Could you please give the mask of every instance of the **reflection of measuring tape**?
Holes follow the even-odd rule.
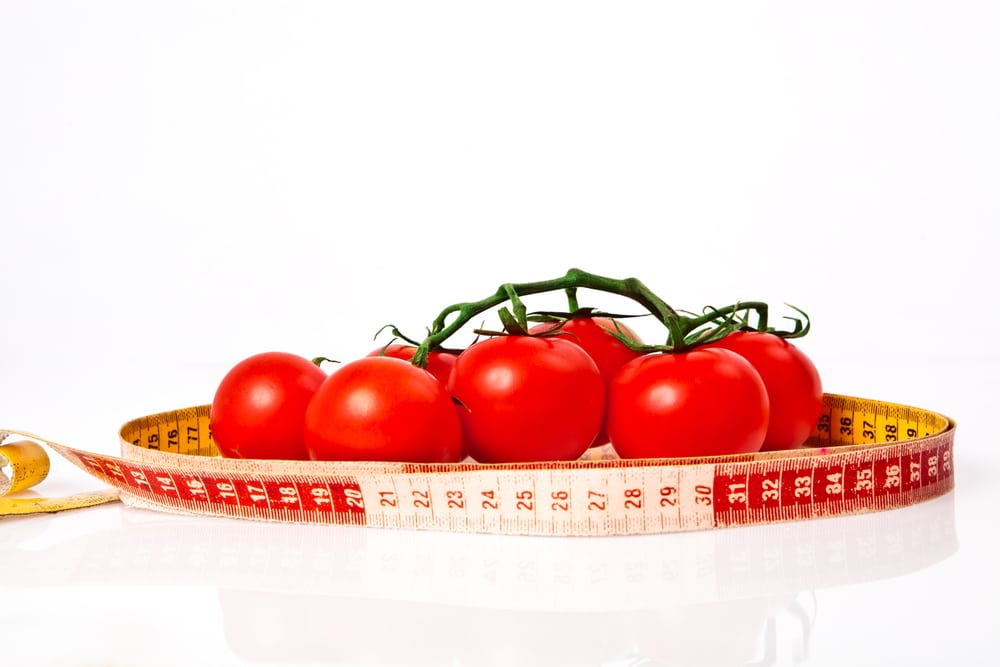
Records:
[[[429,464],[238,460],[219,458],[210,434],[208,406],[166,412],[129,421],[121,429],[122,457],[89,453],[41,440],[71,461],[117,489],[126,504],[176,512],[266,520],[514,534],[603,535],[674,532],[847,514],[901,507],[944,494],[953,487],[954,421],[934,412],[884,402],[826,394],[823,410],[807,450],[697,459],[618,460],[607,447],[579,461],[541,464]]]
[[[179,584],[221,589],[419,602],[467,607],[574,611],[635,610],[773,596],[902,576],[941,562],[957,550],[953,494],[896,513],[874,512],[789,525],[773,524],[756,527],[752,532],[723,530],[640,536],[641,549],[626,536],[594,540],[556,539],[433,531],[407,531],[404,539],[389,531],[347,527],[332,532],[319,525],[232,521],[212,522],[148,512],[128,513],[101,529],[57,541],[41,536],[52,517],[12,529],[11,549],[0,548],[0,571],[11,571],[27,558],[36,572],[46,572],[44,583],[33,577],[7,578],[5,587],[85,585],[122,586]]]

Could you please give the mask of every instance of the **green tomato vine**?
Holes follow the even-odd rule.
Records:
[[[428,327],[426,336],[420,341],[403,335],[393,324],[385,326],[396,336],[418,348],[411,362],[424,368],[430,351],[443,349],[443,343],[481,314],[500,306],[498,313],[505,332],[478,331],[492,335],[497,334],[526,335],[530,321],[556,321],[573,317],[602,315],[612,317],[589,308],[580,308],[577,297],[577,290],[585,289],[610,293],[631,299],[642,306],[667,329],[667,337],[664,343],[653,345],[638,344],[623,334],[616,337],[635,351],[677,353],[718,340],[735,331],[763,331],[787,338],[797,338],[806,335],[810,328],[809,318],[801,309],[788,305],[803,318],[787,317],[795,324],[789,332],[768,326],[769,305],[759,301],[739,302],[719,308],[707,307],[700,315],[675,309],[637,278],[616,279],[587,272],[577,268],[571,268],[565,275],[553,279],[523,283],[504,283],[492,294],[478,301],[456,303],[444,309]],[[566,292],[570,312],[529,314],[521,297],[555,291]]]

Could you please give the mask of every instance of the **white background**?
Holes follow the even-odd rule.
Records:
[[[118,425],[138,415],[208,402],[226,369],[249,354],[274,349],[347,360],[374,349],[377,329],[390,321],[415,336],[450,303],[483,298],[501,284],[554,278],[574,266],[612,277],[638,276],[675,307],[693,309],[751,299],[799,305],[812,316],[813,332],[800,343],[820,369],[827,390],[932,408],[957,419],[958,490],[943,501],[875,518],[628,540],[544,541],[233,525],[110,507],[48,517],[0,520],[0,640],[11,665],[175,664],[195,649],[211,664],[740,664],[769,660],[782,664],[993,662],[999,585],[991,557],[997,437],[996,260],[1000,173],[1000,9],[991,2],[690,3],[506,2],[1,2],[0,7],[0,424],[94,451],[116,452]],[[627,555],[659,568],[668,556],[684,563],[659,602],[631,612],[612,586],[582,575],[573,600],[590,600],[591,609],[570,611],[544,582],[547,564],[582,558],[601,569]],[[498,602],[501,590],[443,574],[456,552],[476,562],[494,555],[515,575],[524,559],[541,573],[527,587],[513,574],[503,589],[520,600]],[[749,598],[734,592],[732,558],[773,558],[777,552],[788,574]],[[860,559],[846,574],[792,567],[798,553],[844,547]],[[287,568],[339,552],[341,573],[311,592]],[[43,494],[72,493],[93,483],[57,462]],[[391,578],[379,564],[397,557],[414,574],[427,564],[438,578]],[[935,542],[920,526],[938,526],[945,537]],[[278,622],[298,609],[312,620]]]

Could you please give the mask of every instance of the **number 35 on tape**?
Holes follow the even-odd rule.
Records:
[[[114,494],[90,494],[73,499],[53,499],[47,508],[36,499],[33,511],[49,511],[105,501],[117,496],[128,505],[164,511],[260,520],[511,534],[568,535],[617,535],[697,530],[840,515],[898,508],[942,495],[953,488],[954,421],[935,412],[879,401],[829,394],[807,447],[800,450],[697,459],[618,460],[609,446],[594,449],[579,461],[537,464],[431,464],[241,460],[220,458],[210,435],[208,406],[170,411],[129,421],[120,430],[122,456],[99,455],[56,444],[22,432],[18,434],[45,444],[113,488]],[[31,507],[11,510],[14,499],[0,498],[0,513],[32,511]]]

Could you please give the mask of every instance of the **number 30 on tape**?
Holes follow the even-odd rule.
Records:
[[[609,446],[591,451],[580,461],[538,464],[431,464],[241,460],[220,458],[210,435],[208,406],[170,411],[129,421],[120,430],[122,456],[116,457],[80,451],[23,433],[18,435],[42,442],[113,488],[113,493],[92,494],[22,507],[21,511],[49,511],[106,501],[118,495],[128,505],[165,511],[261,520],[512,534],[567,535],[616,535],[686,531],[832,516],[897,508],[942,495],[953,488],[953,448],[955,425],[951,419],[931,411],[885,402],[828,394],[808,447],[793,451],[695,459],[618,460]],[[0,499],[0,513],[15,513],[8,505],[17,499]],[[19,485],[17,458],[10,462]]]

